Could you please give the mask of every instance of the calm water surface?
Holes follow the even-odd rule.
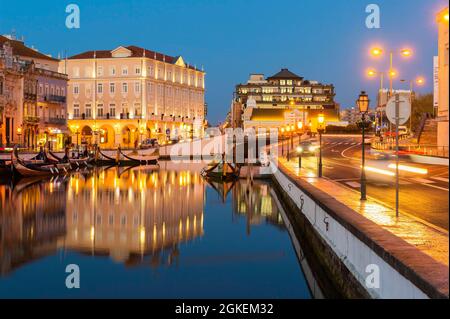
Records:
[[[244,179],[234,184],[209,184],[200,177],[198,165],[190,165],[183,168],[166,164],[156,171],[146,168],[125,169],[121,168],[98,169],[79,173],[64,178],[39,180],[3,181],[0,186],[0,298],[30,297],[35,298],[77,298],[81,297],[122,298],[311,298],[311,293],[277,205],[270,184],[257,181],[251,188]],[[69,263],[80,266],[80,289],[67,289],[64,283],[68,274],[64,271]]]

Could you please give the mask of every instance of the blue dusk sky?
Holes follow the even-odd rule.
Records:
[[[398,81],[421,75],[426,78],[426,85],[419,89],[420,93],[432,92],[432,57],[437,54],[437,29],[434,14],[449,3],[443,0],[271,0],[70,0],[20,1],[0,0],[0,34],[9,34],[14,29],[18,37],[24,36],[26,45],[33,45],[41,51],[55,56],[66,51],[68,56],[89,50],[112,49],[120,45],[137,45],[169,55],[182,55],[186,61],[199,67],[203,65],[206,72],[206,100],[209,110],[208,118],[212,124],[222,121],[228,111],[235,85],[246,81],[250,73],[264,73],[267,77],[286,67],[304,78],[336,85],[336,100],[343,107],[352,107],[361,89],[368,90],[373,103],[379,81],[365,78],[365,70],[369,67],[386,70],[388,65],[387,57],[377,60],[371,59],[368,54],[369,47],[376,42],[389,50],[410,46],[414,51],[414,56],[407,60],[396,56],[394,62],[399,75],[394,88],[406,88],[410,86]],[[78,4],[81,12],[81,28],[68,30],[65,25],[66,15],[65,8],[70,3]],[[379,5],[381,12],[381,29],[366,29],[366,6],[372,3]]]

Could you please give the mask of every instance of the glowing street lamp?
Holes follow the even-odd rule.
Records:
[[[400,51],[402,56],[406,57],[410,57],[412,55],[412,51],[409,49],[403,49]]]
[[[318,173],[318,177],[321,178],[322,176],[322,135],[325,129],[324,127],[325,117],[322,113],[318,115],[317,119],[318,125],[317,130],[319,134],[319,156]]]
[[[397,74],[397,73],[393,68],[393,59],[394,51],[390,51],[389,54],[390,64],[388,73],[390,82],[390,95],[392,95],[393,89],[393,79]],[[412,49],[408,48],[403,48],[398,51],[402,57],[407,58],[412,57],[413,53]],[[384,52],[382,48],[376,47],[375,47],[370,50],[371,55],[374,57],[378,57],[382,56]]]
[[[358,107],[361,114],[362,141],[361,146],[362,144],[362,162],[361,169],[360,182],[361,200],[366,200],[366,187],[365,164],[365,128],[371,123],[366,121],[366,115],[369,109],[369,105],[370,101],[368,96],[365,91],[361,91],[361,92],[356,103]]]
[[[381,56],[383,52],[384,51],[380,48],[374,47],[376,48],[372,48],[370,51],[371,55],[376,56],[374,57]]]
[[[17,133],[19,141],[18,146],[20,147],[21,142],[22,128],[20,127],[17,128]]]

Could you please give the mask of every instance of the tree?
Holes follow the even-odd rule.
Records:
[[[433,114],[433,94],[430,93],[422,95],[418,95],[413,98],[412,105],[412,130],[414,131],[417,129],[423,114],[426,113]]]

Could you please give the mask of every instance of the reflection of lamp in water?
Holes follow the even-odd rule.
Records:
[[[145,245],[145,241],[146,235],[145,228],[146,227],[142,226],[140,228],[140,234],[139,232],[140,239],[140,243],[143,248],[144,243]]]
[[[92,226],[91,225],[90,236],[91,241],[94,241],[95,237],[95,228],[96,227]]]

